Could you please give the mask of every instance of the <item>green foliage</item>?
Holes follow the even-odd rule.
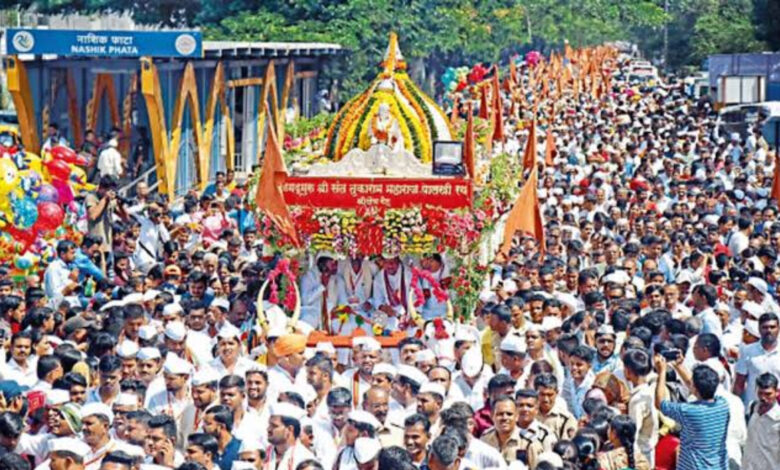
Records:
[[[780,48],[780,2],[774,0],[323,0],[130,0],[0,0],[0,8],[33,8],[44,14],[92,13],[111,11],[129,11],[138,22],[174,27],[194,26],[202,28],[205,38],[256,41],[315,41],[339,43],[350,51],[349,55],[327,64],[326,78],[338,78],[341,92],[348,97],[360,92],[375,74],[390,31],[397,31],[412,75],[418,79],[436,77],[447,67],[493,61],[532,49],[560,49],[565,39],[576,47],[622,39],[637,42],[648,57],[660,60],[663,55],[663,29],[668,29],[668,65],[674,68],[699,63],[709,54],[719,52],[753,51]]]
[[[293,138],[303,137],[310,134],[312,131],[320,129],[327,129],[330,125],[335,115],[326,112],[322,112],[308,119],[303,117],[298,118],[294,122],[285,124],[285,134]]]

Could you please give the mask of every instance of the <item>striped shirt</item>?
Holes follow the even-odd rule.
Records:
[[[728,461],[725,443],[729,418],[729,408],[727,403],[722,397],[717,397],[711,402],[699,401],[691,403],[678,403],[667,401],[661,402],[661,412],[681,425],[681,439],[677,470],[728,470]]]

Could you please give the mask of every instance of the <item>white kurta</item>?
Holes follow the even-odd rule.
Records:
[[[408,302],[413,301],[413,295],[410,289],[412,275],[409,269],[402,265],[394,275],[387,274],[385,270],[380,270],[374,278],[372,302],[375,309],[383,305],[390,305],[396,313],[397,316],[388,320],[387,328],[392,330],[398,327],[398,318],[406,313],[408,306]],[[403,300],[404,294],[406,297],[406,305]]]
[[[297,441],[292,447],[288,448],[282,456],[277,455],[275,450],[272,446],[268,452],[268,456],[263,466],[263,470],[286,470],[290,469],[295,470],[300,463],[306,460],[315,459],[315,456],[304,445]]]
[[[330,277],[327,287],[322,284],[319,271],[315,269],[311,269],[301,278],[301,313],[300,320],[304,321],[316,329],[325,330],[324,325],[322,323],[322,308],[323,296],[325,296],[325,308],[328,313],[340,305],[347,305],[347,300],[344,294],[343,280],[337,275]]]

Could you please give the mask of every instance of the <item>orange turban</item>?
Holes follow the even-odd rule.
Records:
[[[306,336],[299,334],[288,334],[279,337],[274,344],[274,353],[279,357],[287,356],[291,354],[304,352],[307,340]]]

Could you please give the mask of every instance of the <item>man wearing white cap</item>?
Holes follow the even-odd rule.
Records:
[[[157,393],[150,398],[147,407],[153,414],[165,414],[173,418],[177,428],[177,443],[181,446],[185,445],[187,436],[194,431],[196,409],[190,396],[188,382],[192,372],[192,365],[169,351],[163,366],[163,375],[165,383],[165,390]]]
[[[127,423],[126,414],[135,411],[139,410],[139,396],[134,393],[128,392],[122,392],[113,403],[112,408],[115,418],[113,428],[116,438],[120,440],[126,441],[128,437],[127,434]]]
[[[217,347],[216,356],[209,366],[213,369],[221,376],[234,374],[235,375],[244,376],[247,371],[257,367],[256,363],[241,354],[242,343],[241,342],[241,331],[236,327],[230,323],[226,322],[222,327],[217,334]]]
[[[334,469],[343,470],[350,470],[357,469],[357,463],[355,453],[355,443],[358,438],[374,438],[377,430],[381,427],[381,423],[370,412],[359,410],[355,410],[349,413],[343,433],[344,439],[344,446],[339,452],[336,458]]]
[[[508,375],[513,379],[522,383],[526,380],[524,376],[525,368],[526,353],[527,351],[525,341],[520,337],[511,333],[504,337],[500,344],[501,358],[501,368],[498,373],[502,373]]]
[[[441,429],[440,414],[443,407],[444,399],[446,395],[446,391],[442,385],[429,381],[422,385],[417,396],[417,412],[426,416],[429,421],[431,426],[430,430],[431,436],[438,436]]]
[[[144,407],[148,408],[149,400],[158,393],[165,390],[165,382],[161,373],[163,361],[159,349],[154,347],[145,347],[140,349],[137,355],[137,361],[138,379],[145,383],[147,387],[145,398]]]
[[[342,279],[338,274],[338,265],[335,254],[325,252],[317,253],[315,261],[316,267],[309,270],[301,279],[301,320],[307,323],[316,329],[330,332],[333,324],[331,316],[331,312],[339,305],[347,305],[348,301],[346,297]]]
[[[168,352],[174,353],[181,358],[191,362],[191,358],[186,346],[187,329],[183,322],[176,320],[167,322],[164,329],[163,343]]]
[[[110,430],[114,417],[112,412],[108,406],[102,403],[89,403],[84,405],[81,409],[83,439],[90,448],[90,451],[85,455],[84,460],[85,470],[98,470],[104,457],[110,452],[122,450],[131,453],[143,452],[143,450],[131,445],[116,440],[111,437]]]
[[[137,369],[137,356],[139,349],[138,345],[136,342],[128,340],[124,340],[117,346],[117,354],[121,360],[122,364],[121,369],[122,380],[135,378]]]
[[[358,407],[365,392],[372,386],[373,380],[372,376],[375,365],[380,361],[381,349],[381,345],[377,340],[372,337],[353,337],[353,343],[358,353],[357,358],[358,358],[357,367],[346,371],[341,376],[340,382],[346,387],[351,390],[353,397],[353,406]]]
[[[301,429],[301,422],[306,414],[304,410],[288,403],[274,403],[270,409],[270,417],[268,429],[268,440],[271,445],[268,451],[266,469],[295,469],[302,461],[316,458],[299,440]]]
[[[381,444],[376,438],[360,437],[356,439],[354,446],[354,453],[358,470],[376,470],[378,463],[377,459],[382,446]]]
[[[89,446],[79,439],[70,437],[64,438],[53,439],[48,442],[48,446],[50,457],[50,462],[49,467],[54,470],[84,470],[85,466],[85,457],[90,451]]]
[[[220,377],[214,369],[206,368],[202,368],[193,375],[191,383],[192,387],[191,394],[195,408],[195,415],[193,425],[193,431],[202,432],[203,423],[203,419],[208,410],[219,404],[217,390]]]
[[[455,374],[453,381],[453,385],[459,388],[461,393],[472,408],[477,410],[483,407],[485,403],[485,392],[488,383],[493,374],[492,370],[483,363],[482,353],[477,345],[470,347],[462,357],[461,364],[461,370]]]
[[[422,385],[427,382],[427,377],[418,369],[414,367],[406,365],[399,365],[398,372],[392,387],[391,394],[392,400],[390,405],[389,420],[394,424],[402,426],[406,417],[417,412],[417,395]]]

